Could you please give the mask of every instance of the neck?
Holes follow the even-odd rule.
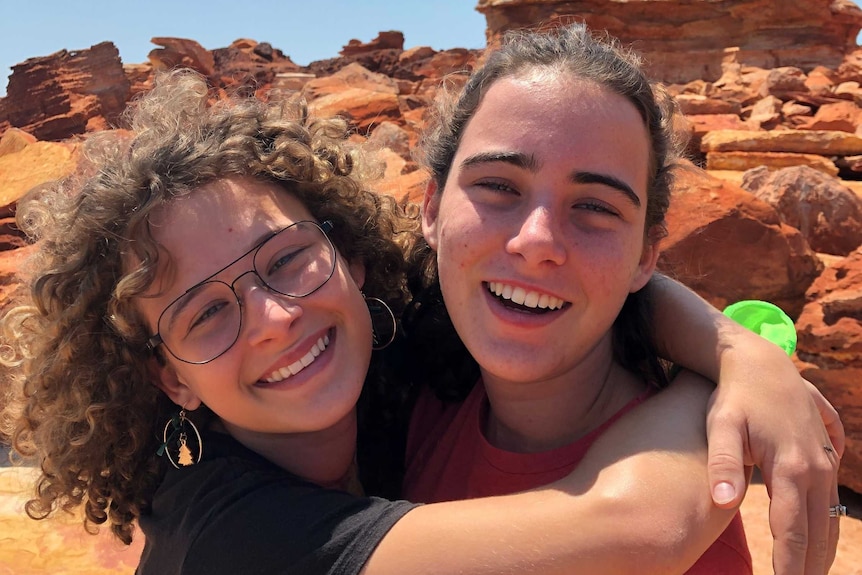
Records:
[[[351,478],[355,472],[355,459],[357,428],[356,413],[353,409],[348,415],[334,425],[326,429],[312,432],[278,434],[254,432],[225,425],[228,432],[241,443],[286,470],[302,478],[322,486],[346,489],[348,484],[354,488]]]
[[[573,369],[559,376],[540,381],[520,382],[509,381],[483,371],[483,380],[490,403],[487,417],[483,423],[486,439],[495,447],[513,452],[532,453],[547,451],[570,444],[600,426],[642,391],[644,386],[640,379],[625,370],[614,361],[610,343],[594,350]]]

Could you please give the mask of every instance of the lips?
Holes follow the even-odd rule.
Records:
[[[525,308],[536,310],[552,311],[558,310],[569,303],[555,296],[499,282],[488,282],[487,286],[490,292],[499,298]]]
[[[314,343],[306,354],[297,361],[287,366],[274,371],[267,377],[262,380],[268,383],[274,383],[282,381],[296,375],[313,363],[322,352],[326,350],[330,342],[329,334],[324,334]]]

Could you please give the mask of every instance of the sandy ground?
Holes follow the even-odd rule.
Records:
[[[773,573],[771,560],[772,548],[772,538],[768,523],[769,499],[764,485],[757,483],[751,485],[742,506],[742,513],[748,541],[752,556],[755,575],[768,574]],[[841,518],[841,532],[835,561],[829,575],[862,575],[862,496],[842,489],[840,494],[842,502],[848,507],[848,517]]]
[[[132,575],[143,545],[142,538],[138,538],[131,547],[125,547],[117,541],[104,529],[96,536],[85,534],[77,517],[67,516],[35,522],[23,514],[24,492],[28,488],[29,470],[0,467],[0,575]],[[763,484],[752,484],[742,510],[756,575],[772,573],[771,565],[772,540],[768,525],[768,498]],[[852,515],[841,520],[841,537],[835,562],[830,573],[834,575],[862,575],[862,497],[845,492],[842,496]]]

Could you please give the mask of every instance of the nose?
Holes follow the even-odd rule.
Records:
[[[519,226],[516,234],[511,237],[506,244],[506,248],[509,253],[522,256],[529,264],[538,264],[549,262],[558,265],[564,264],[566,257],[566,251],[560,231],[553,215],[546,206],[537,206],[530,210]]]
[[[242,326],[240,337],[247,341],[251,345],[258,345],[265,342],[285,337],[291,327],[303,314],[303,310],[296,299],[285,296],[268,289],[263,281],[256,272],[250,270],[234,281],[233,287],[242,307]]]

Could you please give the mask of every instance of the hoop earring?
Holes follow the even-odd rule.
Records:
[[[178,469],[186,466],[190,466],[200,462],[202,455],[202,438],[195,424],[187,418],[185,409],[181,409],[178,414],[169,419],[164,428],[163,435],[163,442],[157,452],[158,456],[166,455],[172,466]],[[195,434],[190,438],[196,443],[196,458],[188,443],[190,437],[187,432],[187,424]],[[176,459],[172,453],[172,450],[176,451]]]
[[[365,296],[363,296],[370,313],[372,326],[372,334],[373,342],[372,349],[376,351],[381,350],[389,346],[395,339],[397,331],[397,322],[393,312],[386,302],[378,298]]]

